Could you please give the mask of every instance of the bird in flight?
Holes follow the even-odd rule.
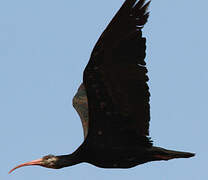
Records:
[[[38,165],[44,167],[57,169],[74,165],[79,163],[86,162],[102,168],[130,168],[148,162],[153,161],[168,160],[176,158],[185,158],[194,157],[193,153],[170,150],[154,146],[149,137],[150,108],[149,101],[150,95],[147,82],[148,80],[146,64],[144,60],[145,58],[146,40],[142,35],[142,29],[147,21],[149,14],[147,11],[150,1],[142,0],[125,0],[122,6],[100,37],[93,50],[89,61],[83,73],[83,81],[73,99],[73,106],[77,111],[82,122],[84,133],[84,141],[73,154],[56,156],[54,155],[47,155],[42,158],[21,164],[11,170],[10,173],[20,167],[34,165]]]

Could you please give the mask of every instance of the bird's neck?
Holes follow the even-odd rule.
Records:
[[[80,163],[83,162],[82,156],[80,154],[76,153],[74,153],[67,155],[63,155],[57,156],[58,160],[57,162],[59,167],[61,168],[75,165]]]

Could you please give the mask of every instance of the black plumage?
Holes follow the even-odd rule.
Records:
[[[28,165],[38,165],[50,168],[61,168],[83,162],[87,162],[99,167],[108,168],[129,168],[149,161],[162,160],[167,160],[175,158],[186,158],[194,156],[193,153],[174,151],[152,146],[152,142],[149,137],[150,107],[149,101],[150,97],[146,64],[144,60],[146,55],[146,40],[142,35],[142,29],[147,21],[149,14],[147,11],[150,1],[141,0],[136,3],[136,0],[126,0],[120,9],[100,37],[93,50],[89,61],[84,71],[83,78],[83,83],[80,87],[77,94],[74,99],[73,104],[77,110],[82,121],[85,134],[85,140],[77,150],[73,153],[68,155],[58,156],[49,155],[37,160],[22,164],[11,170],[12,171],[17,168]]]

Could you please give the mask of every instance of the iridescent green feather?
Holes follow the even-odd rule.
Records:
[[[88,124],[89,120],[88,113],[88,103],[87,96],[85,88],[83,84],[81,84],[76,94],[73,99],[73,107],[75,108],[79,115],[82,123],[84,134],[84,138],[86,138],[88,131]]]

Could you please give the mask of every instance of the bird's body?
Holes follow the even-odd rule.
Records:
[[[14,168],[10,172],[19,167],[30,165],[38,165],[50,168],[60,168],[84,162],[92,164],[98,167],[107,168],[130,168],[146,162],[160,160],[167,160],[175,158],[186,158],[194,156],[193,153],[174,151],[153,146],[152,142],[149,137],[150,108],[149,101],[150,94],[147,82],[148,81],[146,64],[144,60],[145,56],[146,40],[142,35],[142,29],[148,18],[149,14],[147,10],[150,2],[145,3],[145,0],[139,0],[136,4],[136,0],[125,0],[123,5],[112,20],[103,33],[96,44],[93,50],[89,61],[84,71],[83,82],[80,86],[73,100],[73,105],[80,116],[84,131],[84,141],[74,153],[68,155],[58,156],[49,155],[37,160],[22,164]]]
[[[146,162],[149,160],[146,160],[145,156],[148,157],[147,151],[146,151],[142,148],[129,147],[127,148],[106,148],[102,147],[98,148],[96,147],[86,152],[86,157],[90,157],[85,160],[85,161],[98,167],[105,168],[130,168]]]

